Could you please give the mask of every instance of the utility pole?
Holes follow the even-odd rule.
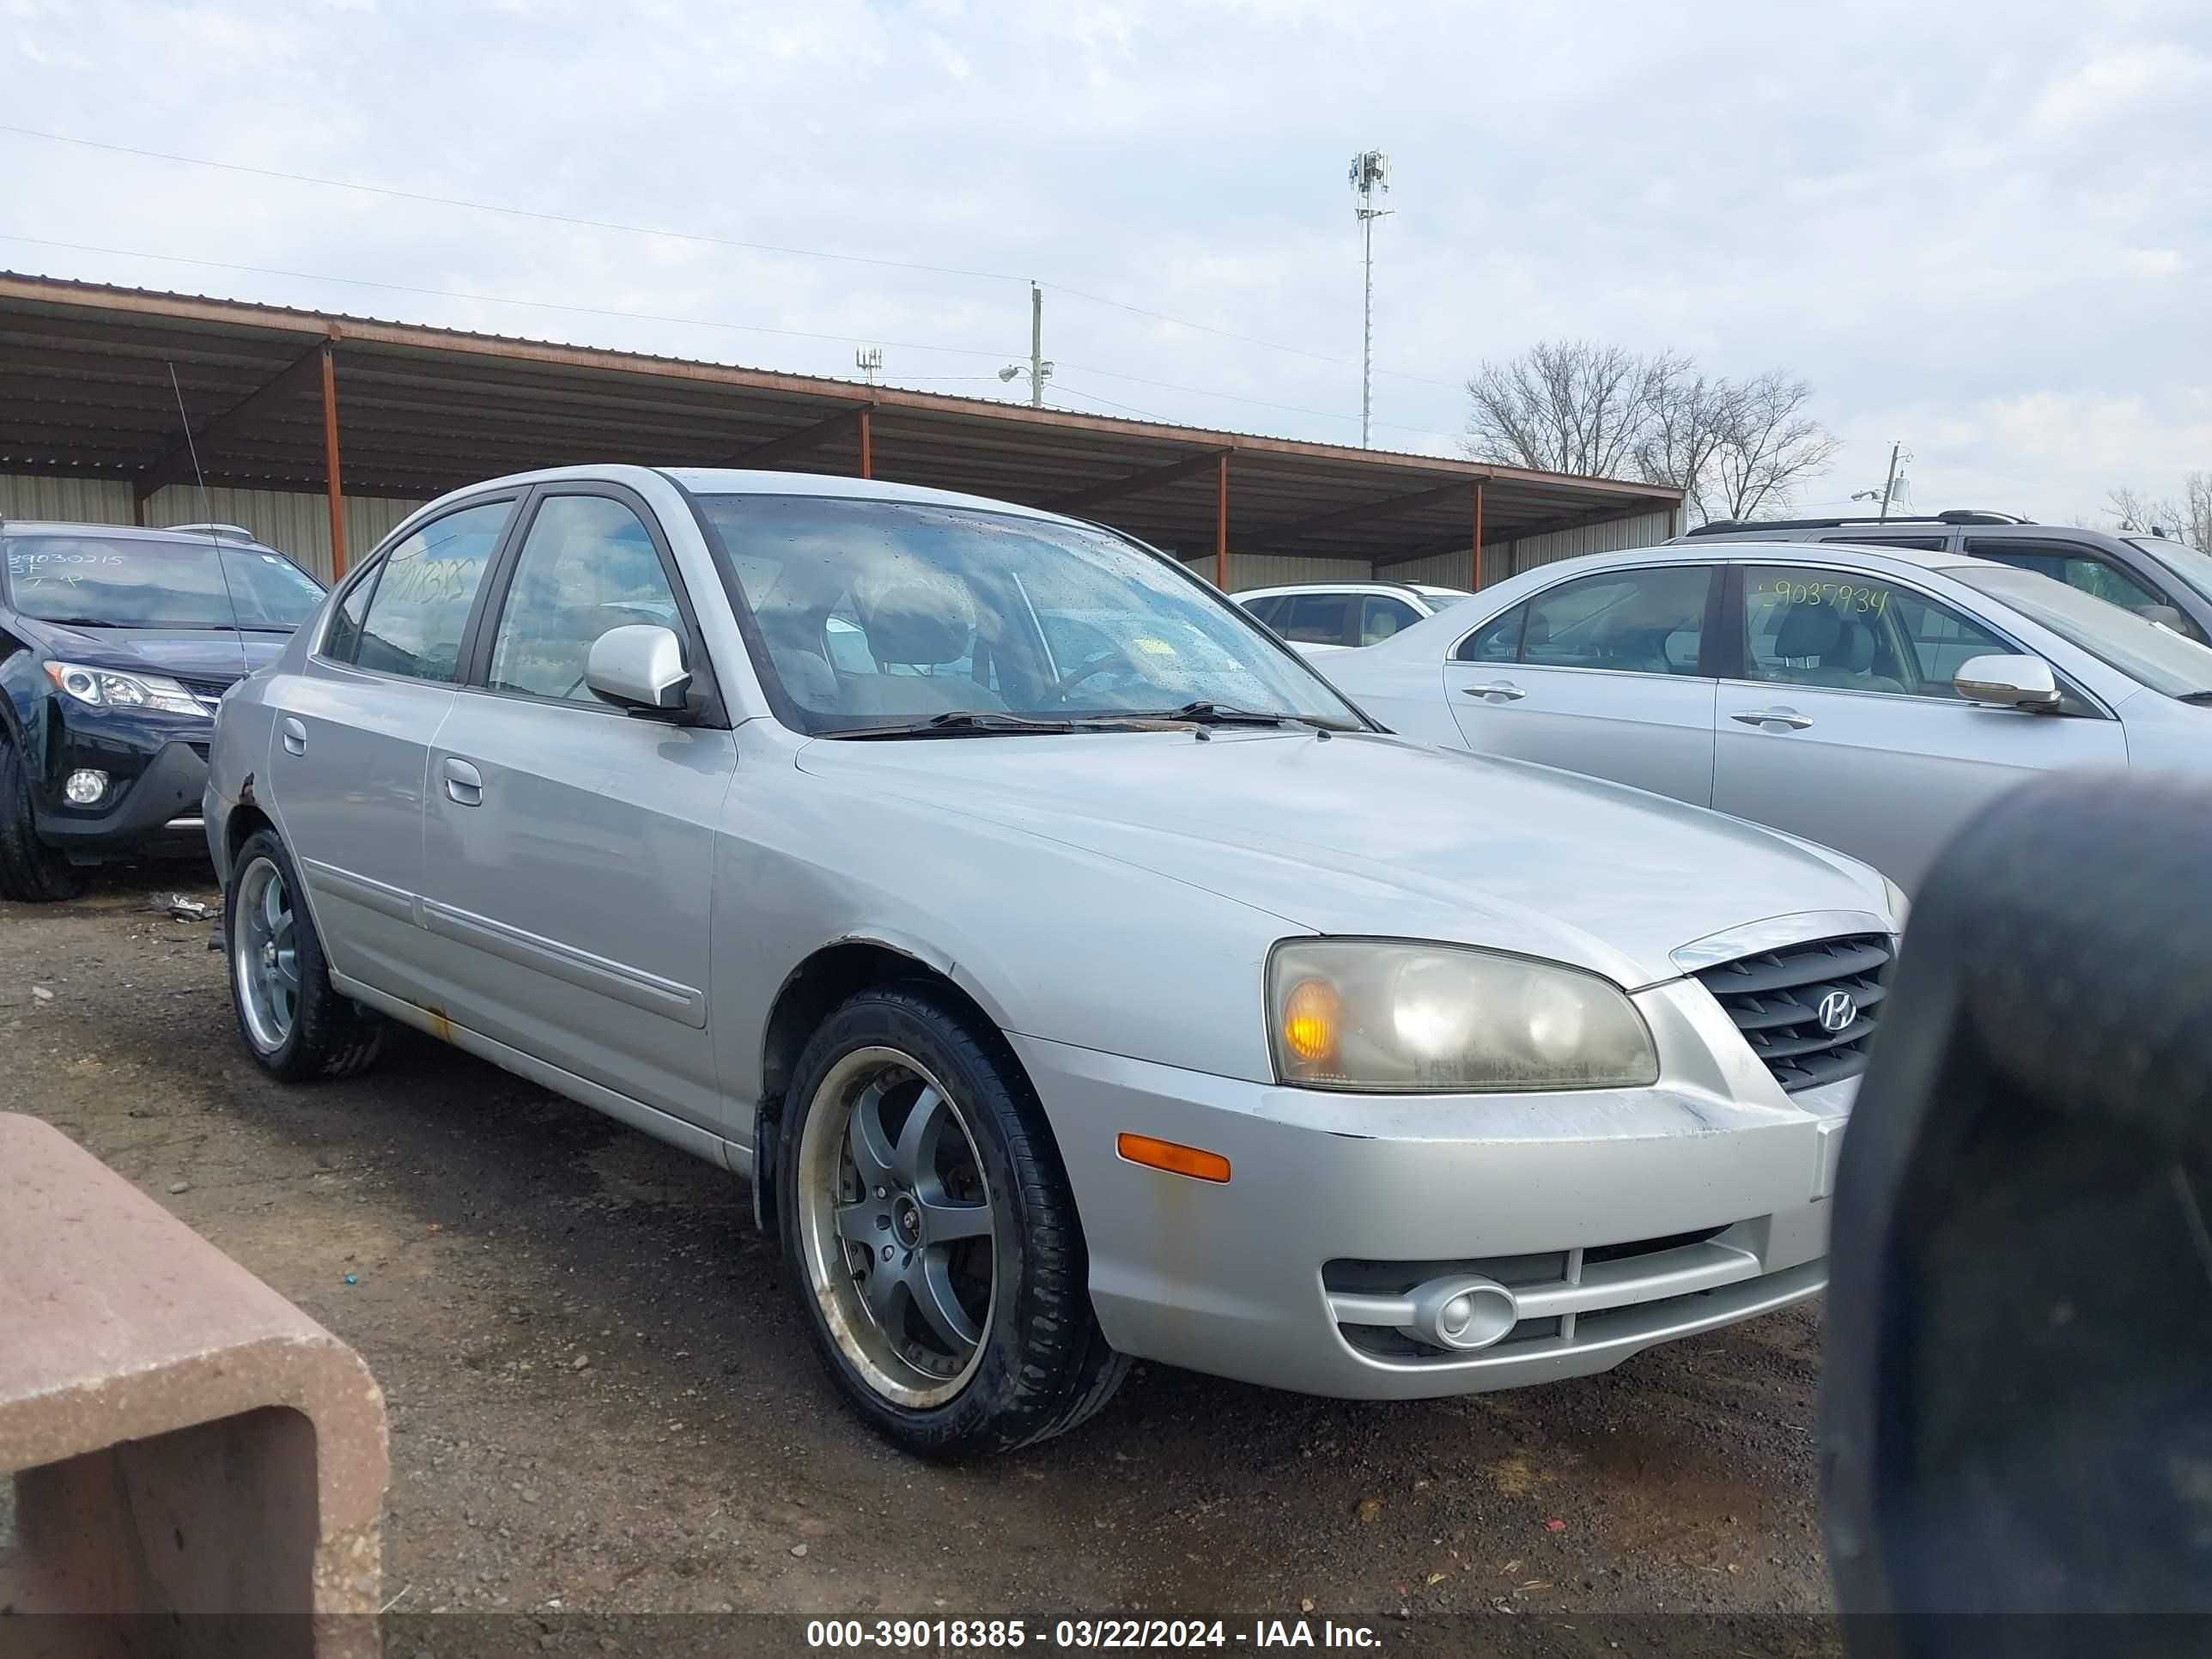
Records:
[[[1364,295],[1361,407],[1361,447],[1370,447],[1372,325],[1372,232],[1374,221],[1393,210],[1375,206],[1377,193],[1387,194],[1388,157],[1381,152],[1370,150],[1354,155],[1348,179],[1359,200],[1355,212],[1363,229]]]
[[[1030,380],[1031,407],[1043,407],[1042,385],[1054,374],[1054,365],[1043,359],[1042,353],[1042,298],[1041,286],[1031,281],[1031,352],[1028,363],[1010,365],[999,371],[998,379],[1008,382],[1025,374]]]
[[[1879,515],[1881,520],[1886,521],[1891,507],[1902,441],[1893,441]]]

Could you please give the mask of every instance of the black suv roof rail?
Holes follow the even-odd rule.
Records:
[[[1863,525],[2001,525],[2033,523],[2032,520],[1991,510],[1972,509],[1951,509],[1931,514],[1891,514],[1886,518],[1867,515],[1778,520],[1717,520],[1701,525],[1685,533],[1688,537],[1763,530],[1783,531],[1852,526]]]

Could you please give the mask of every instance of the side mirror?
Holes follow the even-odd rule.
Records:
[[[671,629],[656,625],[624,625],[607,630],[592,643],[587,660],[586,684],[597,697],[627,712],[665,715],[680,714],[685,708],[692,677],[684,665],[681,639]]]
[[[1970,702],[2033,710],[2055,708],[2063,698],[2049,664],[2032,655],[1989,654],[1971,659],[1958,670],[1954,683],[1960,696]]]

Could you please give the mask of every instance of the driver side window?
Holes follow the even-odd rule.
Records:
[[[586,704],[598,702],[585,683],[591,647],[600,635],[617,627],[643,624],[684,631],[680,611],[650,536],[635,513],[621,501],[600,496],[559,494],[542,500],[524,544],[503,605],[493,647],[489,689]]]
[[[2009,653],[2014,648],[1960,614],[1912,591],[1864,572],[1829,568],[1752,566],[1744,570],[1745,662],[1750,678],[1810,686],[1958,700],[1954,678],[1960,666],[1977,655]]]

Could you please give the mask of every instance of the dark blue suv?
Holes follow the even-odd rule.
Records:
[[[205,855],[198,815],[216,703],[230,686],[275,657],[295,629],[313,614],[325,592],[315,578],[236,526],[188,526],[157,530],[0,520],[0,899],[64,900],[82,890],[86,866],[109,859],[172,852]]]

